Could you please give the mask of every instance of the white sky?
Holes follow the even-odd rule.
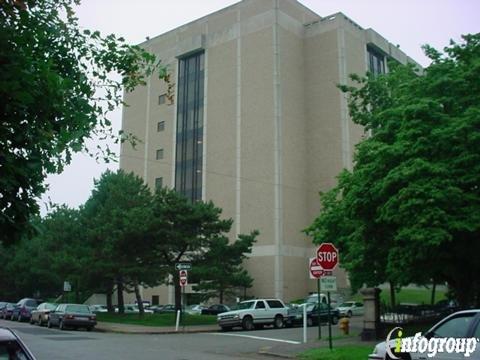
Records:
[[[447,45],[451,38],[459,40],[461,34],[480,32],[480,0],[299,0],[322,17],[338,12],[342,12],[364,28],[372,28],[394,44],[398,44],[403,51],[424,66],[428,65],[428,59],[423,55],[420,46],[427,43],[439,49]],[[128,42],[135,44],[144,41],[147,36],[151,38],[237,2],[232,0],[83,0],[77,11],[81,27],[98,30],[105,35],[111,33],[124,37]],[[78,154],[62,174],[48,177],[49,190],[41,199],[42,214],[45,214],[45,204],[49,199],[54,203],[66,204],[76,208],[87,200],[93,187],[93,180],[108,168],[117,169],[118,163],[113,164],[97,163],[86,155]],[[121,122],[121,108],[110,114],[115,127],[119,130]]]

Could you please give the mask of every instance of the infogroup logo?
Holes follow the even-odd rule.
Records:
[[[454,353],[463,354],[467,359],[476,350],[477,344],[480,340],[477,338],[471,338],[435,337],[427,338],[422,336],[420,332],[416,333],[414,337],[402,338],[403,334],[403,329],[400,327],[396,327],[389,332],[387,336],[386,343],[388,344],[393,336],[396,334],[395,346],[394,351],[388,346],[386,348],[386,352],[391,359],[401,359],[394,354],[407,353],[426,353],[429,358],[432,358],[439,353]]]

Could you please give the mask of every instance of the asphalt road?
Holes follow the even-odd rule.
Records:
[[[13,329],[32,351],[38,360],[91,359],[133,359],[137,360],[164,359],[186,360],[229,359],[266,359],[258,353],[262,350],[286,351],[290,353],[302,348],[302,328],[273,329],[269,328],[255,331],[240,331],[188,334],[142,335],[87,332],[82,330],[66,331],[35,326],[29,324],[0,320],[0,326],[7,326]],[[317,336],[317,327],[310,327],[308,331],[308,339],[313,342]],[[360,318],[353,319],[352,326],[360,322]],[[335,325],[333,335],[338,335],[338,327]],[[324,337],[327,333],[327,326],[322,327]]]

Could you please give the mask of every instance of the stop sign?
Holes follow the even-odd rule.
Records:
[[[317,261],[320,266],[325,270],[333,270],[337,266],[338,262],[338,251],[332,243],[322,243],[317,250]]]

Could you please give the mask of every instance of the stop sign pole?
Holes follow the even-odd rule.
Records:
[[[331,243],[322,243],[317,250],[317,257],[316,259],[319,266],[324,270],[322,274],[331,273],[336,267],[338,263],[339,258],[338,251],[335,246]],[[327,291],[328,307],[328,318],[329,344],[329,348],[332,349],[331,324],[330,307],[331,303],[330,298],[330,291]],[[318,303],[319,310],[318,314],[319,324],[319,340],[321,336],[320,315],[320,281],[318,278],[317,282],[318,294]]]

